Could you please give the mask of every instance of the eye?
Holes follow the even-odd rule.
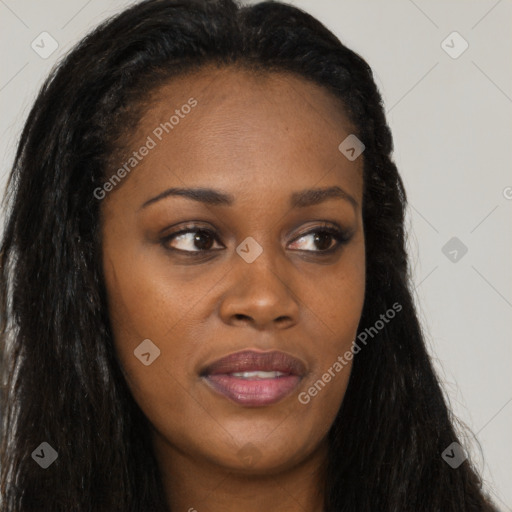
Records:
[[[197,226],[189,226],[179,231],[171,234],[167,236],[162,240],[162,244],[165,248],[177,251],[194,254],[201,254],[213,250],[212,247],[218,239],[217,235],[211,230]]]
[[[206,253],[225,248],[222,244],[214,248],[215,243],[219,241],[217,234],[212,230],[195,225],[190,225],[178,231],[166,236],[160,241],[164,248],[174,251],[184,253],[191,256],[197,256],[206,254]],[[291,244],[296,246],[300,241],[309,239],[303,248],[298,248],[299,251],[314,252],[327,255],[337,251],[348,242],[351,236],[349,232],[329,225],[324,225],[311,230],[297,237]]]
[[[341,229],[328,226],[324,226],[315,228],[295,239],[293,243],[295,245],[302,240],[307,240],[307,243],[303,244],[305,248],[299,249],[300,251],[317,252],[321,254],[329,254],[338,250],[343,245],[349,241],[350,237],[349,233]]]

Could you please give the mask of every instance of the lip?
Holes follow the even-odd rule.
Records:
[[[210,364],[200,372],[200,376],[209,387],[237,404],[249,407],[269,405],[278,402],[293,391],[302,379],[306,372],[306,368],[303,362],[299,359],[280,351],[262,352],[251,350],[244,350],[224,357]],[[243,378],[231,374],[251,371],[280,372],[285,375],[268,378]]]

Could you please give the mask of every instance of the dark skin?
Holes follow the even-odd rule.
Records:
[[[173,80],[158,90],[127,144],[134,150],[142,146],[152,131],[192,97],[199,102],[102,202],[103,259],[110,314],[117,353],[133,396],[152,425],[152,440],[170,507],[174,511],[223,512],[276,510],[294,512],[322,512],[327,450],[326,437],[343,399],[351,370],[351,360],[307,405],[298,401],[298,394],[308,390],[353,343],[362,312],[365,283],[365,251],[362,214],[363,156],[351,162],[338,151],[338,144],[354,131],[335,97],[321,87],[291,75],[275,73],[256,74],[243,70],[206,68],[199,72]],[[297,389],[276,404],[247,408],[212,391],[199,376],[199,369],[223,356],[246,349],[279,350],[300,358],[307,370]],[[199,187],[216,189],[232,196],[233,204],[205,204],[186,197],[170,196],[141,207],[170,187]],[[318,204],[291,208],[290,197],[293,192],[337,186],[348,196],[328,198]],[[143,339],[150,339],[162,352],[152,364],[145,367],[133,353]],[[264,250],[256,260],[248,264],[235,250],[249,236]],[[338,225],[351,236],[342,246],[321,228]],[[167,237],[192,223],[213,232],[213,237],[195,230],[174,239]]]

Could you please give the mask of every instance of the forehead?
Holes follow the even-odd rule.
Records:
[[[149,139],[153,140],[152,148],[137,165],[129,180],[134,188],[152,188],[154,193],[164,182],[170,186],[200,185],[236,189],[250,183],[254,190],[261,188],[288,189],[295,183],[310,187],[330,173],[339,174],[343,182],[357,188],[361,178],[362,158],[350,163],[340,152],[338,146],[354,129],[344,113],[341,101],[323,87],[290,73],[259,71],[226,67],[222,68],[208,67],[199,71],[173,79],[153,92],[138,126],[129,135],[131,149],[135,150]]]

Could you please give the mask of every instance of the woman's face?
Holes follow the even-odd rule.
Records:
[[[218,465],[235,471],[266,472],[292,467],[326,446],[326,436],[344,397],[352,363],[343,356],[355,338],[363,306],[365,282],[365,254],[362,216],[363,158],[349,159],[337,148],[353,131],[335,98],[320,87],[293,76],[275,73],[258,75],[226,67],[176,79],[161,89],[135,130],[130,133],[130,150],[112,170],[112,184],[102,202],[103,260],[110,315],[117,353],[132,394],[153,427],[156,452]],[[349,240],[338,242],[335,230],[343,231]],[[232,353],[233,358],[213,365]]]

